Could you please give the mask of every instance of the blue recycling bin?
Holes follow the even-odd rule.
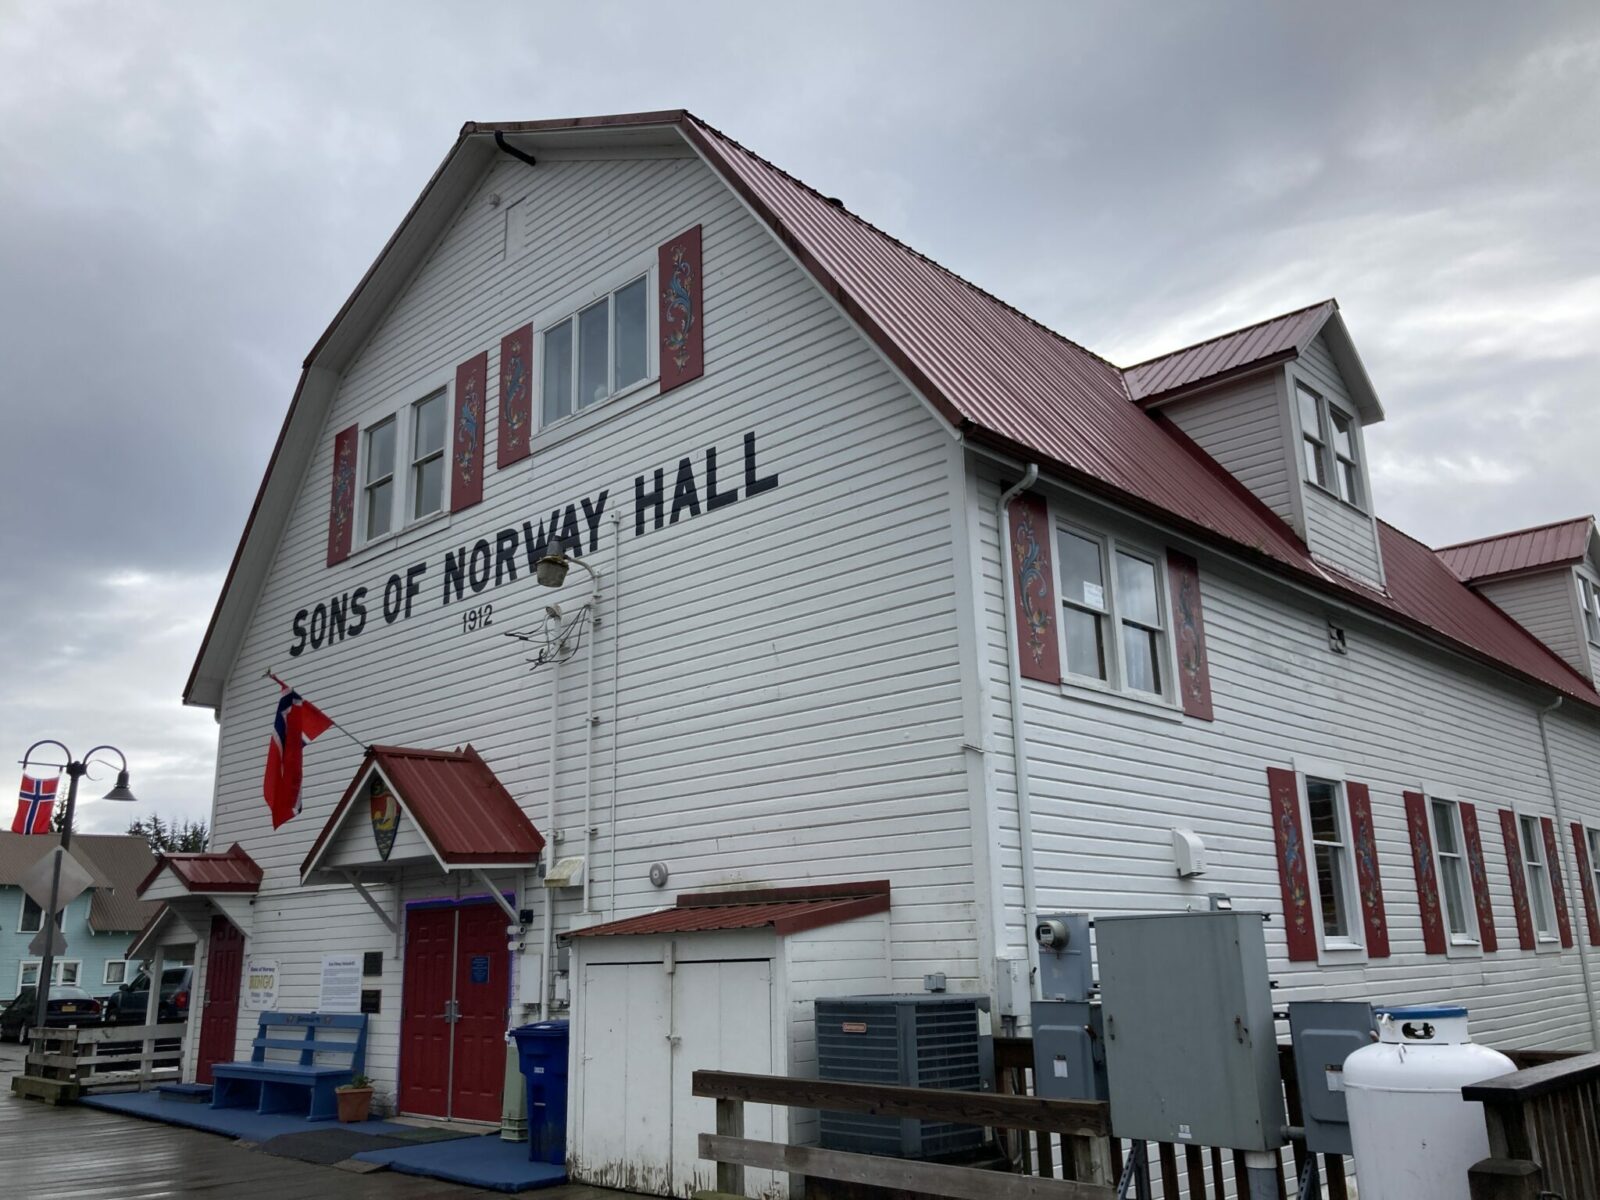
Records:
[[[511,1031],[517,1045],[521,1072],[525,1077],[530,1160],[560,1165],[564,1162],[569,1064],[569,1022],[565,1020],[529,1023]]]

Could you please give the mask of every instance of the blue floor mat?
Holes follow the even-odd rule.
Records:
[[[244,1109],[212,1109],[207,1105],[164,1098],[155,1092],[128,1092],[91,1095],[82,1098],[81,1103],[95,1108],[259,1142],[284,1134],[333,1127],[359,1133],[378,1135],[404,1134],[409,1128],[381,1120],[342,1125],[332,1122],[313,1122],[291,1114],[260,1114]]]
[[[563,1166],[529,1161],[527,1142],[504,1142],[496,1134],[394,1149],[382,1149],[357,1153],[353,1157],[360,1161],[383,1165],[396,1172],[434,1178],[505,1192],[552,1186],[566,1182],[566,1172]]]

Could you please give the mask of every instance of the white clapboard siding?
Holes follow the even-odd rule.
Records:
[[[1313,555],[1357,578],[1376,585],[1382,585],[1382,565],[1375,524],[1370,514],[1370,480],[1359,419],[1353,429],[1365,487],[1369,490],[1362,503],[1369,511],[1362,511],[1308,482],[1302,488],[1306,542]],[[1356,413],[1356,407],[1327,347],[1324,334],[1317,335],[1290,368],[1292,373],[1305,379],[1309,385],[1347,413]]]
[[[1499,607],[1581,673],[1593,678],[1589,645],[1581,623],[1582,619],[1577,600],[1577,585],[1571,568],[1564,568],[1476,585],[1476,590]]]
[[[334,729],[307,749],[303,815],[273,833],[260,793],[275,687],[262,676],[270,666],[362,740],[442,749],[472,742],[562,855],[582,852],[585,779],[590,791],[592,920],[653,910],[684,889],[889,877],[893,884],[894,984],[916,987],[927,970],[946,970],[953,986],[976,986],[969,830],[954,603],[948,434],[698,159],[647,156],[495,164],[345,375],[224,692],[213,844],[241,842],[266,870],[250,953],[269,947],[282,962],[284,1003],[312,1002],[324,949],[385,949],[385,1005],[399,1006],[393,938],[348,888],[299,888],[298,867],[362,757],[360,747]],[[496,471],[499,337],[698,222],[704,234],[705,377],[670,394],[624,398],[537,437],[532,458]],[[332,569],[324,566],[333,433],[419,399],[478,351],[490,351],[485,491],[481,505],[425,523]],[[609,490],[592,564],[605,576],[601,629],[561,671],[554,827],[547,818],[552,665],[530,672],[527,648],[499,635],[534,628],[551,601],[574,614],[590,592],[579,570],[558,593],[541,589],[527,576],[441,606],[444,553]],[[705,448],[718,449],[720,485],[739,485],[737,504],[634,535],[634,479],[664,468],[669,497],[679,458],[691,457],[702,489]],[[294,612],[359,586],[368,587],[369,625],[359,637],[290,657]],[[429,565],[413,615],[388,627],[379,615],[384,579],[422,561]],[[398,1015],[386,1010],[373,1024],[371,1073],[391,1085]],[[761,474],[777,473],[780,486],[753,499],[743,496],[743,436],[755,431]],[[480,602],[493,604],[493,626],[464,634],[459,613]],[[575,892],[556,899],[559,928],[581,919]],[[648,866],[660,860],[672,870],[665,892],[650,886]],[[585,764],[593,655],[593,763]]]
[[[1518,950],[1498,809],[1516,803],[1537,814],[1554,815],[1535,711],[1548,697],[1353,616],[1346,618],[1351,652],[1341,657],[1327,650],[1326,609],[1202,551],[1198,559],[1216,721],[1194,721],[1167,710],[1089,703],[1067,688],[1025,683],[1039,906],[1096,913],[1205,908],[1208,892],[1228,892],[1238,908],[1271,912],[1267,941],[1280,998],[1359,998],[1392,1002],[1451,998],[1471,1007],[1475,1035],[1502,1045],[1573,1047],[1587,1045],[1589,1034],[1577,949],[1549,955]],[[1342,764],[1349,779],[1369,784],[1392,951],[1389,959],[1338,967],[1288,962],[1268,800],[1266,767],[1289,766],[1296,755]],[[1451,959],[1423,954],[1419,903],[1409,856],[1402,793],[1425,785],[1477,806],[1500,943],[1498,954]],[[990,469],[979,466],[974,494],[980,530],[983,642],[995,710],[990,753],[998,796],[1009,955],[1020,958],[1024,935],[1003,624],[994,510],[999,487]],[[1592,713],[1552,717],[1553,742],[1568,820],[1600,821],[1600,738]],[[1177,879],[1169,842],[1174,825],[1192,829],[1207,845],[1208,871],[1190,882]],[[1052,503],[1072,508],[1079,523],[1095,520],[1091,503],[1050,492]]]
[[[1160,411],[1287,523],[1295,524],[1298,519],[1292,491],[1298,486],[1292,469],[1291,447],[1285,442],[1288,425],[1281,386],[1282,370],[1267,371],[1239,382],[1210,390],[1199,396],[1165,407]]]

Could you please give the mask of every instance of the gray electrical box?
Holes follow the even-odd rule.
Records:
[[[1087,913],[1038,914],[1034,922],[1034,935],[1037,946],[1039,966],[1039,993],[1044,999],[1063,1000],[1088,1000],[1092,987],[1090,920]]]
[[[1238,912],[1191,912],[1095,918],[1112,1130],[1119,1137],[1260,1151],[1281,1148],[1285,1124],[1262,914]]]
[[[1032,1039],[1034,1059],[1034,1095],[1045,1099],[1106,1100],[1107,1094],[1104,1043],[1100,1006],[1085,1000],[1073,1001],[1042,1000],[1032,1003]]]
[[[1314,1153],[1349,1155],[1353,1153],[1343,1080],[1343,1063],[1349,1055],[1373,1042],[1376,1029],[1372,1008],[1368,1002],[1334,1001],[1290,1002],[1288,1012],[1307,1149]]]

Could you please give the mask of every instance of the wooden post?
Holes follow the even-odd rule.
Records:
[[[1101,1136],[1089,1137],[1067,1135],[1064,1139],[1064,1157],[1070,1154],[1074,1179],[1079,1182],[1103,1185],[1115,1185],[1116,1179],[1111,1166],[1109,1140]]]
[[[158,944],[155,948],[153,957],[149,962],[148,974],[150,981],[144,1024],[148,1028],[159,1024],[160,1014],[159,1010],[162,974],[164,965],[164,948]],[[154,1039],[146,1037],[141,1043],[143,1053],[147,1056],[140,1069],[139,1091],[147,1090],[155,1043]]]
[[[716,1131],[719,1136],[739,1138],[744,1137],[744,1102],[737,1099],[716,1099]],[[717,1168],[717,1187],[720,1192],[743,1196],[745,1188],[743,1164],[718,1161]]]
[[[1468,1176],[1471,1200],[1537,1200],[1543,1194],[1542,1173],[1537,1164],[1523,1160],[1488,1158],[1478,1162],[1469,1169]]]

